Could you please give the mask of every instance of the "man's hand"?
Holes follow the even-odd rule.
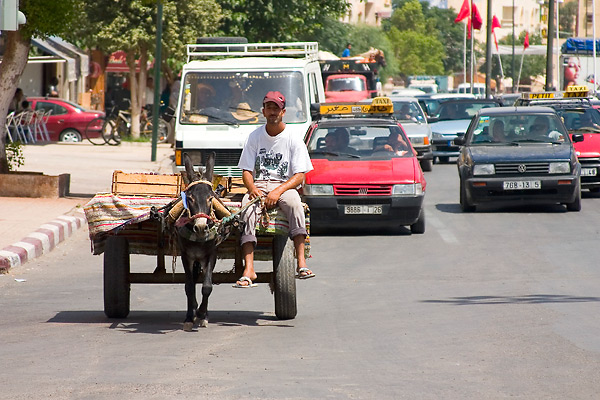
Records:
[[[283,193],[286,190],[282,190],[282,186],[280,186],[268,193],[268,194],[264,200],[264,202],[265,206],[269,209],[275,207],[280,197]]]

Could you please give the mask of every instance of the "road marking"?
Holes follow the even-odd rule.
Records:
[[[458,243],[458,239],[456,237],[451,231],[451,230],[447,228],[443,222],[434,216],[428,216],[427,222],[434,226],[443,240],[447,243],[452,243],[450,244]]]

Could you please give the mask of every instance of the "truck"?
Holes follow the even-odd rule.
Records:
[[[322,62],[321,69],[322,76],[328,93],[335,92],[329,95],[328,101],[357,101],[368,98],[373,98],[377,96],[377,75],[376,71],[372,66],[376,65],[376,62],[366,62],[363,58],[353,59],[327,60]],[[329,82],[337,81],[341,79],[346,80],[346,85],[349,89],[347,94],[345,95],[338,90],[331,90]],[[366,88],[363,90],[361,84],[366,84]],[[352,82],[357,86],[351,86]]]
[[[214,173],[222,177],[239,178],[243,173],[237,166],[244,145],[250,133],[266,122],[262,112],[262,100],[268,91],[280,91],[286,97],[286,112],[283,120],[293,133],[303,138],[311,124],[310,105],[326,101],[318,56],[318,42],[248,43],[243,40],[228,41],[223,38],[214,38],[214,42],[205,39],[200,43],[187,45],[187,62],[182,68],[181,86],[176,114],[175,131],[175,154],[174,173],[184,172],[183,153],[188,153],[196,167],[201,166],[211,151],[216,153]]]
[[[333,74],[325,77],[325,92],[326,102],[355,102],[370,98],[370,94],[367,88],[367,81],[364,75],[358,74]]]
[[[558,90],[565,90],[570,86],[586,86],[590,92],[594,93],[598,91],[598,85],[594,81],[594,63],[593,52],[594,40],[591,38],[568,38],[561,47],[559,81],[559,86]],[[596,55],[600,57],[600,38],[595,41],[596,49]]]

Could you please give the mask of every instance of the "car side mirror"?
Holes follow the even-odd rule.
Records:
[[[460,136],[456,138],[455,138],[453,142],[456,145],[461,146],[465,145],[465,143],[466,141],[464,136]]]
[[[433,117],[427,117],[428,124],[429,123],[433,123],[438,121],[439,119],[439,117],[435,116],[431,116]]]
[[[584,135],[580,134],[573,134],[571,138],[573,143],[581,142],[584,141]]]

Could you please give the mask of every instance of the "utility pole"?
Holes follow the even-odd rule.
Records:
[[[554,10],[556,0],[549,0],[548,21],[547,43],[546,68],[546,85],[545,90],[548,91],[552,90],[553,82],[553,41],[555,33],[554,34],[555,8]]]
[[[153,126],[152,129],[152,139],[151,160],[152,162],[156,161],[158,136],[160,104],[160,78],[162,55],[161,56],[162,42],[162,23],[163,13],[162,2],[161,0],[157,0],[156,47],[154,65],[154,97],[152,121]]]
[[[492,26],[492,0],[487,0],[487,12],[486,47],[486,99],[491,98],[491,86],[492,64]]]
[[[513,0],[512,3],[512,66],[511,70],[512,80],[512,93],[515,93],[515,87],[516,89],[515,80],[515,39],[516,41],[515,34],[515,1]]]

